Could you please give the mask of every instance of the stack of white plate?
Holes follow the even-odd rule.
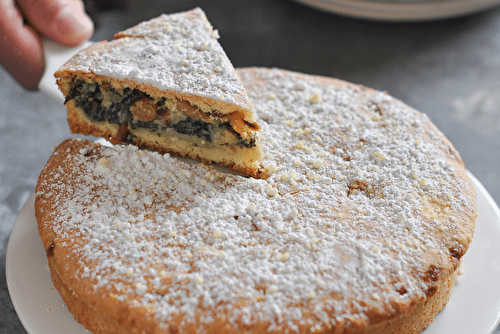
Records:
[[[481,11],[500,5],[500,0],[295,0],[297,1],[326,11],[356,17],[375,20],[404,21],[415,21],[441,19],[460,16]]]

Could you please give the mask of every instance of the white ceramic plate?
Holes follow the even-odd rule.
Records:
[[[474,184],[477,194],[478,214],[475,235],[469,250],[464,257],[463,269],[465,273],[459,277],[448,304],[422,334],[431,334],[453,333],[458,334],[489,334],[495,330],[500,320],[500,212],[497,206],[485,189],[473,176],[469,174]],[[52,284],[44,250],[38,232],[34,211],[34,195],[32,195],[19,214],[11,234],[7,251],[6,272],[9,292],[18,316],[29,334],[88,334],[89,332],[76,322],[65,306],[57,291]]]
[[[440,19],[454,17],[474,13],[488,9],[500,4],[500,0],[294,0],[316,8],[331,12],[355,17],[378,20],[403,21],[414,21]]]

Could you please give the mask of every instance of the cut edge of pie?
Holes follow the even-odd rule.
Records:
[[[207,163],[215,163],[252,177],[264,177],[268,174],[259,162],[264,158],[258,138],[259,126],[252,103],[249,99],[237,73],[217,40],[219,34],[212,27],[201,9],[197,8],[187,12],[161,16],[116,34],[113,41],[101,41],[81,51],[56,72],[57,83],[64,95],[71,132],[107,138],[113,144],[128,143],[166,153],[192,158]]]

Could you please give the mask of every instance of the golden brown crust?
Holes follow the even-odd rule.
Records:
[[[99,334],[128,333],[133,334],[145,332],[150,333],[171,333],[159,327],[147,310],[143,308],[121,303],[119,300],[103,296],[96,300],[96,294],[91,292],[91,287],[82,286],[79,281],[72,275],[79,265],[80,259],[66,256],[70,250],[65,248],[65,240],[59,240],[59,236],[52,230],[50,224],[52,219],[49,214],[53,207],[53,196],[37,196],[35,206],[40,233],[47,255],[54,285],[60,293],[68,308],[78,321],[94,333]],[[413,303],[406,308],[400,306],[396,313],[391,312],[384,317],[370,319],[370,324],[358,323],[352,319],[338,325],[337,329],[332,328],[332,333],[403,334],[413,334],[420,333],[433,319],[448,301],[459,272],[458,267],[448,278],[444,278],[433,287],[434,293],[427,298]],[[86,149],[90,146],[94,146],[97,151],[93,153],[96,160],[100,155],[98,146],[87,141],[73,140],[67,140],[58,147],[42,172],[37,189],[37,193],[43,193],[44,189],[39,186],[45,182],[50,182],[45,178],[50,175],[50,171],[63,167],[70,177],[72,167],[69,157],[82,149]],[[228,326],[214,325],[214,333],[237,333],[240,331]],[[247,333],[265,333],[267,325],[262,323],[262,327],[256,326]],[[308,332],[306,326],[298,332]],[[63,191],[62,196],[67,196]]]
[[[143,155],[125,148],[105,149],[89,142],[70,140],[58,147],[41,175],[37,188],[36,210],[42,239],[59,289],[73,307],[75,313],[86,313],[79,320],[97,333],[111,332],[111,328],[97,329],[106,323],[124,333],[145,329],[153,333],[189,332],[198,329],[208,332],[229,333],[297,332],[338,333],[417,333],[423,330],[446,303],[458,274],[460,261],[472,238],[476,212],[473,189],[457,152],[430,121],[407,107],[372,90],[340,81],[275,70],[245,69],[239,72],[266,123],[263,136],[268,159],[275,163],[268,180],[250,180],[213,173],[207,169],[188,169],[171,161],[167,171],[191,176],[180,180],[160,177],[143,190],[148,192],[152,204],[130,214],[165,223],[166,217],[159,214],[166,204],[168,211],[180,214],[174,226],[178,235],[191,236],[185,240],[176,239],[166,232],[155,232],[145,245],[138,239],[136,251],[140,254],[157,240],[162,242],[160,248],[173,252],[193,271],[199,270],[193,257],[209,266],[214,258],[226,259],[213,263],[213,270],[223,268],[226,285],[243,289],[256,283],[253,295],[240,295],[229,310],[201,306],[188,315],[170,310],[172,316],[156,327],[151,319],[155,303],[145,303],[140,295],[123,293],[132,284],[124,277],[124,291],[117,290],[115,285],[99,285],[99,294],[92,288],[100,282],[78,274],[81,268],[98,266],[100,262],[90,263],[88,257],[66,257],[84,246],[85,241],[75,237],[83,229],[97,239],[101,236],[64,211],[67,197],[78,202],[78,193],[85,193],[86,206],[81,215],[92,217],[91,205],[101,216],[107,199],[126,209],[129,195],[127,186],[116,191],[106,188],[100,178],[110,173],[118,178],[123,176],[112,171],[129,161],[140,160]],[[339,97],[349,96],[353,103],[346,112],[380,119],[380,124],[366,121],[374,135],[332,126],[333,132],[321,133],[332,114],[324,113],[311,101],[301,101],[300,93],[307,99],[320,88]],[[394,154],[394,159],[414,159],[411,164],[401,163],[398,168],[416,167],[429,183],[444,191],[453,190],[449,195],[437,192],[409,169],[404,179],[392,178],[394,167],[387,168],[382,159],[390,160],[390,149],[379,151],[370,146],[377,136],[388,136],[387,148],[395,139],[404,152]],[[299,301],[280,304],[282,313],[274,318],[263,316],[263,308],[279,293],[287,294],[278,284],[258,280],[264,273],[283,270],[289,265],[293,267],[281,279],[300,272],[304,275],[284,282],[291,285],[289,296]],[[304,114],[312,110],[316,112],[304,127],[296,124],[302,120],[291,113],[281,117],[273,112],[282,106],[271,104],[288,100],[289,96],[267,98],[270,91],[266,84],[303,84],[290,95],[295,98],[293,107]],[[219,243],[233,241],[222,234],[245,228],[244,215],[256,217],[247,227],[254,241],[215,248]],[[161,287],[148,286],[146,292],[169,299],[169,288],[173,286],[174,275],[161,276]],[[192,230],[182,227],[191,215],[194,223],[213,216],[213,224],[232,221],[230,228],[213,231],[209,222]],[[153,269],[160,274],[163,264],[148,259],[159,259],[152,253],[140,261],[144,274]],[[404,203],[408,204],[414,223],[407,222],[394,211],[389,217],[384,212]],[[402,126],[410,137],[395,138],[393,122],[419,121]],[[243,285],[231,285],[236,276],[231,270],[245,271],[253,268]],[[222,289],[216,278],[205,277],[205,282],[194,275],[192,284],[213,284]],[[209,193],[225,198],[211,206],[201,206]],[[335,154],[306,151],[317,143],[324,145]],[[255,312],[250,320],[234,315],[244,309],[254,307]],[[194,187],[195,193],[186,202],[172,200]],[[424,169],[441,160],[444,166],[437,165],[438,175],[424,173]],[[203,246],[190,244],[199,234],[207,232]],[[76,234],[56,233],[61,226],[74,226]],[[380,203],[377,216],[367,210],[366,203]],[[319,277],[309,285],[300,285],[312,271]],[[110,222],[109,228],[114,230],[115,219],[112,213],[98,223]],[[286,318],[299,308],[302,321]],[[153,158],[159,168],[160,157],[147,154],[144,164]],[[131,177],[146,170],[139,166],[129,171]],[[398,197],[394,202],[388,201],[391,186]],[[258,262],[258,255],[269,253],[269,260]],[[122,160],[107,161],[116,154],[125,154]],[[342,288],[321,292],[342,281]],[[400,118],[390,118],[389,110],[399,112]],[[189,284],[188,292],[195,295],[199,290]],[[325,285],[322,274],[333,273]],[[361,173],[354,173],[364,166],[372,166]],[[91,321],[95,316],[102,325],[94,325]],[[127,306],[126,320],[119,316]],[[105,300],[104,306],[94,310],[90,305],[100,305]],[[384,170],[380,176],[373,172],[376,168]],[[117,252],[117,261],[123,261],[122,254]],[[152,191],[148,187],[158,187],[163,191]],[[111,268],[106,277],[115,277]],[[421,152],[411,151],[415,144]],[[288,92],[276,89],[276,95]],[[140,184],[133,183],[138,194]],[[308,295],[304,289],[316,289]],[[302,290],[292,290],[296,283]],[[314,128],[315,118],[321,126]],[[373,271],[384,278],[379,281]],[[324,180],[320,175],[333,175]],[[213,180],[206,189],[206,180]],[[326,201],[316,201],[325,195]],[[326,222],[317,223],[323,216]],[[221,216],[216,215],[220,206]]]
[[[92,285],[81,284],[83,280],[74,273],[81,270],[82,260],[76,256],[71,256],[73,247],[83,246],[85,237],[76,235],[69,237],[63,237],[54,231],[52,208],[57,205],[59,195],[69,199],[70,195],[66,189],[61,189],[58,194],[45,194],[42,184],[52,183],[47,174],[54,170],[59,170],[64,183],[71,183],[71,174],[76,166],[68,161],[69,157],[86,148],[98,150],[98,145],[90,142],[76,139],[68,139],[63,142],[50,158],[43,170],[36,189],[37,197],[35,204],[35,212],[40,234],[46,252],[52,279],[55,287],[59,291],[69,310],[74,315],[76,320],[82,323],[88,329],[96,333],[142,333],[136,328],[143,328],[152,333],[156,333],[153,329],[158,326],[146,308],[134,307],[134,303],[121,303],[110,296],[100,295],[95,293]]]
[[[362,333],[371,334],[416,334],[421,332],[432,322],[434,318],[443,308],[449,300],[453,288],[459,275],[459,270],[456,270],[441,286],[436,288],[436,293],[425,300],[415,304],[410,312],[400,314],[386,321],[376,323],[367,331]],[[66,286],[57,273],[57,272],[51,265],[51,259],[49,256],[49,264],[52,274],[52,278],[54,285],[59,292],[75,319],[95,334],[121,334],[126,333],[135,334],[140,332],[134,329],[139,327],[135,322],[131,323],[120,322],[113,318],[109,318],[105,314],[89,305],[83,298]],[[216,325],[213,329],[213,333],[228,334],[241,333],[230,327]],[[150,326],[146,332],[151,334],[160,333],[169,333],[163,331],[159,328],[155,328],[154,324],[149,324]],[[265,326],[264,328],[254,328],[250,333],[267,333]],[[120,312],[122,320],[127,318],[124,314]],[[344,333],[355,333],[345,329]],[[140,328],[146,328],[143,323]],[[197,328],[192,328],[193,333]],[[305,327],[303,332],[308,332]],[[126,308],[121,312],[127,312]]]
[[[433,321],[435,316],[445,307],[450,297],[453,288],[459,275],[459,270],[457,269],[447,280],[441,283],[439,287],[436,287],[436,293],[425,300],[415,304],[413,308],[409,313],[399,315],[388,321],[374,325],[370,330],[369,334],[397,334],[401,333],[416,334],[421,332]]]

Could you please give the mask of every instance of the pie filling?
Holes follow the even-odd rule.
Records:
[[[121,90],[116,90],[108,83],[87,82],[79,78],[73,81],[69,94],[66,98],[65,103],[73,99],[77,107],[83,111],[89,120],[96,122],[105,122],[118,125],[122,130],[125,124],[128,130],[122,141],[132,142],[133,136],[129,130],[140,129],[145,129],[160,136],[175,133],[197,137],[199,145],[239,145],[249,148],[256,146],[255,138],[244,139],[232,127],[228,120],[223,118],[216,112],[209,114],[199,112],[197,107],[190,104],[186,101],[173,98],[154,98],[138,89],[125,88]]]

